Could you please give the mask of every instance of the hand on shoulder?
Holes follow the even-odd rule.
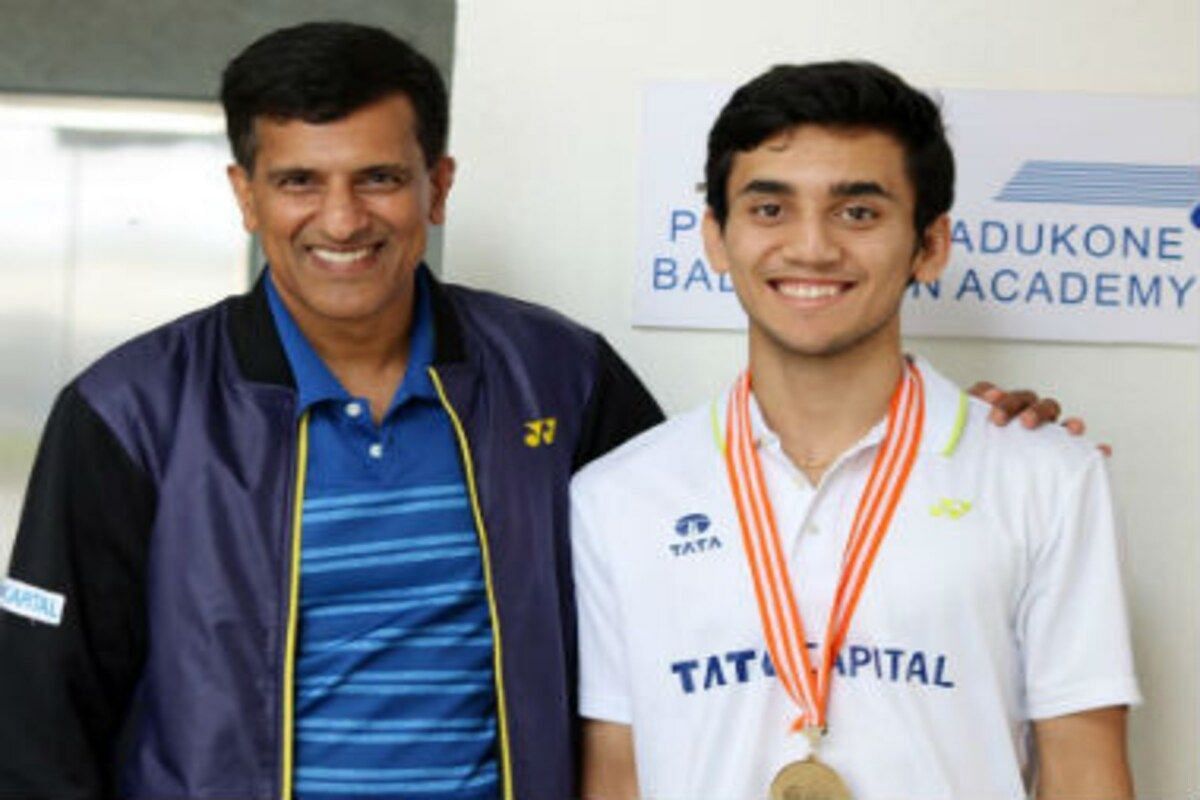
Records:
[[[978,381],[968,389],[968,393],[990,404],[993,408],[988,419],[995,424],[1002,426],[1017,418],[1025,428],[1033,429],[1058,420],[1062,412],[1059,402],[1051,397],[1041,398],[1036,392],[1027,389],[1015,390],[1005,390],[988,381]],[[1071,435],[1080,436],[1086,432],[1086,422],[1080,417],[1072,416],[1062,420],[1061,424]],[[1112,450],[1108,444],[1101,444],[1097,447],[1107,456],[1111,456]]]

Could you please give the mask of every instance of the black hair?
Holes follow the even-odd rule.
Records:
[[[221,97],[230,145],[236,162],[248,172],[253,170],[256,151],[254,120],[259,117],[320,123],[336,120],[390,94],[401,94],[410,100],[416,114],[417,137],[429,167],[445,152],[448,126],[448,102],[445,84],[433,63],[411,46],[384,29],[345,22],[311,22],[271,32],[252,43],[227,65],[222,78]]]
[[[740,87],[722,109],[709,134],[705,178],[706,202],[722,228],[728,216],[727,184],[736,153],[750,151],[778,133],[803,124],[879,130],[893,135],[904,147],[906,172],[915,192],[914,225],[919,236],[953,204],[954,162],[938,107],[933,100],[881,66],[865,61],[837,61],[802,65],[778,65]]]

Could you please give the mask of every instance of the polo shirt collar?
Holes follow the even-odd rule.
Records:
[[[953,455],[960,441],[967,422],[970,402],[967,393],[941,374],[927,361],[919,357],[915,360],[924,380],[925,398],[925,428],[920,449],[924,452],[949,457]]]
[[[920,448],[922,452],[949,457],[953,454],[960,440],[967,421],[969,401],[965,392],[938,372],[924,358],[914,357],[915,361],[924,381],[925,399],[925,425]],[[752,431],[759,446],[767,448],[779,445],[778,435],[767,425],[755,396],[751,393],[750,411]],[[886,420],[882,420],[842,455],[877,445],[882,439],[886,429]],[[724,442],[724,427],[728,397],[727,392],[714,409],[720,424],[720,442]]]
[[[346,401],[352,398],[310,344],[281,299],[269,271],[264,281],[268,303],[275,327],[294,376],[298,394],[297,415],[321,401]],[[428,374],[428,367],[434,362],[435,340],[430,280],[427,267],[421,265],[416,272],[414,307],[410,336],[408,364],[403,378],[389,408],[389,413],[410,398],[437,399],[436,391]]]

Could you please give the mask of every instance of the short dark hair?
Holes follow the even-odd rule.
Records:
[[[228,64],[223,74],[221,92],[228,137],[236,162],[249,172],[253,170],[257,146],[253,122],[259,117],[320,123],[339,119],[387,95],[402,94],[412,102],[417,122],[417,137],[427,164],[431,166],[445,152],[448,126],[448,100],[444,82],[433,63],[407,43],[383,29],[345,22],[312,22],[273,31],[252,43]]]
[[[723,108],[709,134],[705,171],[707,204],[722,227],[728,216],[727,184],[736,153],[750,151],[778,133],[803,124],[879,130],[893,135],[905,149],[906,171],[915,193],[914,225],[919,235],[953,204],[954,161],[937,103],[882,66],[862,61],[837,61],[799,65],[778,65],[739,88]]]

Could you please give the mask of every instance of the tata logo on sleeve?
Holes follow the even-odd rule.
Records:
[[[684,540],[671,542],[668,546],[671,553],[674,557],[688,556],[719,549],[723,547],[720,538],[715,535],[707,534],[711,527],[711,519],[704,513],[689,513],[678,518],[674,525],[674,533]]]

